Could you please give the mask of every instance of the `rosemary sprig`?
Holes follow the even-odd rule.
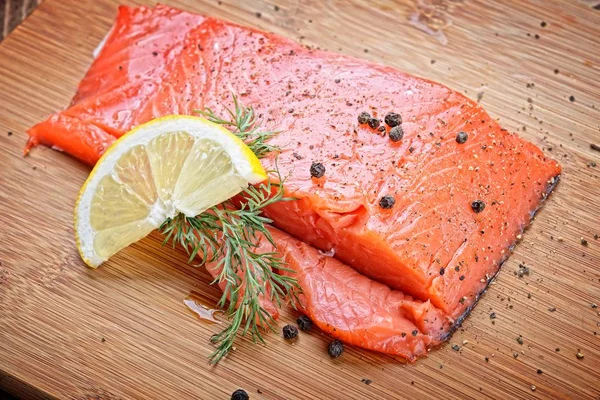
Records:
[[[209,359],[211,363],[217,363],[230,351],[238,334],[244,335],[249,334],[254,342],[265,342],[260,328],[275,330],[273,317],[260,305],[260,296],[267,298],[279,307],[289,298],[295,298],[300,289],[295,279],[280,273],[290,271],[276,252],[260,253],[256,251],[261,236],[275,246],[272,236],[265,226],[273,221],[261,214],[264,207],[279,201],[294,200],[284,196],[283,180],[277,169],[268,173],[275,174],[276,180],[269,179],[257,187],[249,186],[238,197],[237,209],[230,199],[193,218],[180,214],[162,224],[159,231],[165,235],[164,243],[181,244],[189,255],[189,263],[199,255],[202,264],[217,262],[212,268],[220,272],[213,282],[223,284],[223,294],[218,303],[219,308],[224,309],[231,322],[227,328],[212,337],[211,341],[218,346]],[[216,123],[226,126],[247,143],[258,157],[277,149],[265,142],[276,133],[260,130],[253,108],[242,106],[234,95],[235,111],[227,110],[232,121],[221,120],[210,108],[199,113]]]

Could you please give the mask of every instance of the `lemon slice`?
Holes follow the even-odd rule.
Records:
[[[249,184],[254,184],[264,181],[267,176],[257,157],[240,139],[222,127],[203,118],[190,116],[168,116],[153,120],[137,127],[116,141],[98,162],[80,191],[75,210],[75,234],[78,249],[83,260],[91,267],[96,267],[120,250],[141,239],[157,228],[168,218],[172,218],[179,213],[193,217],[241,192]]]

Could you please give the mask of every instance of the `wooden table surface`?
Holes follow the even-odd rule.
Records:
[[[331,360],[325,351],[329,339],[318,332],[303,333],[295,345],[286,344],[280,334],[269,334],[266,348],[241,339],[236,350],[216,367],[208,366],[209,338],[219,327],[198,321],[181,302],[192,291],[199,293],[206,304],[215,304],[220,294],[204,270],[188,266],[183,250],[160,247],[157,233],[117,255],[98,270],[87,269],[78,257],[73,238],[72,211],[77,193],[90,168],[49,148],[36,148],[29,157],[21,157],[28,127],[67,104],[91,61],[91,52],[111,26],[119,0],[47,0],[0,45],[0,357],[0,388],[27,398],[106,399],[136,398],[183,399],[227,399],[236,388],[245,388],[253,399],[528,398],[600,399],[600,310],[592,305],[600,302],[600,240],[593,236],[600,234],[600,153],[589,146],[600,143],[600,12],[584,2],[551,0],[437,1],[448,6],[431,13],[422,0],[420,17],[412,1],[244,1],[168,1],[171,5],[276,32],[308,44],[390,65],[438,81],[477,99],[507,128],[536,143],[565,167],[561,182],[479,305],[447,344],[412,365],[352,347],[339,359]],[[514,273],[522,261],[532,269],[530,275],[519,278]],[[296,318],[292,311],[283,314],[280,326]],[[459,352],[450,349],[453,343],[462,346]]]

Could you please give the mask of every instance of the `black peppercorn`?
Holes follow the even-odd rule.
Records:
[[[456,142],[460,144],[464,144],[468,139],[468,135],[464,131],[460,131],[457,135],[456,138]]]
[[[445,268],[440,268],[439,273],[439,274],[443,276],[445,273]]]
[[[371,117],[369,113],[367,112],[361,112],[358,116],[358,120],[359,124],[365,124],[369,121]]]
[[[516,339],[517,343],[520,343],[518,344],[522,345],[524,344],[524,340],[523,340],[522,336],[518,336]]]
[[[403,138],[404,134],[403,128],[400,126],[394,126],[389,132],[389,137],[392,141],[397,142],[401,140]]]
[[[292,325],[287,325],[282,328],[284,338],[287,339],[293,339],[297,337],[298,335],[298,328]]]
[[[300,329],[304,331],[310,331],[312,328],[312,321],[306,316],[302,315],[297,319],[297,323]]]
[[[344,350],[344,346],[343,343],[338,340],[335,340],[329,344],[328,349],[328,354],[333,358],[337,358],[342,354]]]
[[[391,209],[395,205],[395,201],[394,197],[387,195],[381,198],[379,202],[379,206],[384,209]]]
[[[413,330],[412,332],[412,336],[416,337],[418,334],[418,330]]]
[[[386,129],[385,126],[381,125],[382,126],[379,126],[377,130],[380,132],[385,132]]]
[[[234,391],[231,396],[231,400],[249,400],[249,396],[247,392],[242,389],[237,389],[239,390]]]
[[[485,203],[481,200],[476,200],[472,202],[471,205],[472,210],[476,213],[478,213],[482,212],[485,208]]]
[[[391,112],[387,114],[386,114],[384,118],[385,123],[389,126],[392,127],[398,126],[402,123],[402,119],[400,114]]]
[[[325,166],[321,163],[317,162],[313,162],[310,168],[310,173],[312,177],[319,178],[323,177],[325,173]]]
[[[372,129],[376,129],[378,128],[380,124],[380,120],[376,118],[371,118],[368,120],[368,124]]]

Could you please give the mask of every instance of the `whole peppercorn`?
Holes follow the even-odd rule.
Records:
[[[456,142],[460,144],[464,144],[468,139],[468,134],[463,131],[461,131],[457,134],[456,138]]]
[[[402,119],[400,114],[392,112],[389,113],[384,116],[384,120],[385,122],[388,126],[393,127],[400,125],[402,123]]]
[[[320,178],[324,176],[326,170],[324,165],[322,163],[318,162],[313,162],[310,168],[310,172],[311,176],[316,178]]]
[[[234,391],[231,396],[231,400],[249,400],[249,396],[247,392],[242,389],[237,389],[239,390]]]
[[[390,196],[391,195],[386,195],[381,198],[379,202],[379,206],[384,209],[391,209],[395,205],[395,201],[394,197]]]
[[[328,354],[333,358],[337,358],[342,354],[344,350],[344,346],[343,343],[338,340],[335,340],[329,344],[328,349]]]
[[[400,126],[394,126],[389,132],[389,137],[392,141],[397,142],[403,139],[404,133],[403,128]]]
[[[367,112],[361,112],[358,116],[358,123],[361,124],[365,124],[369,121],[371,117],[369,113]]]
[[[300,329],[304,331],[310,331],[312,328],[312,321],[306,316],[302,315],[297,319],[297,323]]]
[[[485,203],[481,200],[476,200],[472,202],[471,205],[472,210],[476,213],[478,213],[482,212],[485,208]]]
[[[282,328],[284,338],[287,339],[293,339],[297,337],[298,335],[298,328],[295,326],[291,325],[287,325]]]
[[[380,124],[380,120],[376,118],[371,118],[368,120],[368,124],[372,129],[376,129],[378,128]]]

